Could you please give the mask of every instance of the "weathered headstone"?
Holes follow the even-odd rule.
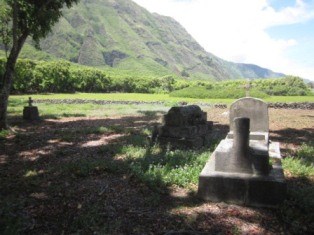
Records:
[[[168,112],[163,118],[163,125],[156,128],[153,134],[153,138],[155,138],[161,145],[169,144],[173,147],[194,148],[198,148],[206,145],[209,141],[210,131],[212,127],[213,123],[207,121],[207,113],[202,111],[200,107],[196,105],[185,105],[187,106],[172,107]]]
[[[234,124],[233,120],[237,117],[246,117],[250,119],[250,140],[263,140],[268,143],[269,137],[269,121],[268,108],[268,104],[259,99],[248,97],[245,98],[238,99],[238,100],[231,104],[230,109],[229,121],[230,125],[230,131],[228,134],[227,138],[233,138]]]
[[[254,110],[254,107],[247,107],[245,102],[251,103],[246,100],[241,99],[231,106],[230,115],[233,118],[230,124],[233,135],[229,133],[227,138],[221,141],[206,164],[199,177],[198,195],[205,200],[218,201],[223,201],[237,204],[254,206],[275,207],[284,200],[286,192],[286,185],[280,159],[280,154],[279,143],[269,143],[262,138],[250,135],[252,130],[263,131],[268,130],[265,123],[268,123],[268,112],[265,112],[265,107],[260,101],[253,100],[253,102],[259,110]],[[264,123],[253,126],[257,124],[255,118],[256,118]],[[270,157],[275,160],[272,166],[269,162]],[[266,117],[255,116],[256,114],[267,115]],[[237,109],[232,110],[235,106]]]
[[[39,115],[38,108],[37,106],[33,106],[33,101],[30,96],[28,100],[28,106],[25,106],[23,110],[23,119],[30,121],[35,121],[39,120]]]

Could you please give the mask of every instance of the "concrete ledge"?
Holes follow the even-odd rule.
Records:
[[[261,207],[277,207],[285,199],[286,193],[286,183],[279,178],[265,177],[252,177],[248,174],[242,174],[215,172],[214,173],[205,175],[200,175],[199,179],[198,194],[199,197],[205,200],[216,202],[224,201],[224,202],[242,205]],[[273,175],[283,175],[278,172]],[[277,171],[277,169],[273,170]]]
[[[159,144],[164,145],[171,145],[171,147],[178,148],[199,148],[203,146],[203,141],[201,137],[190,139],[182,138],[178,139],[180,138],[163,137],[159,137],[158,140]]]
[[[282,159],[280,152],[280,146],[279,142],[270,142],[269,147],[269,157],[272,158],[278,159]]]
[[[266,141],[265,142],[267,145],[269,141],[269,133],[267,132],[250,132],[250,140]],[[227,135],[226,139],[233,139],[234,134],[233,131],[230,131]]]
[[[205,200],[216,202],[224,201],[224,202],[242,205],[261,207],[277,207],[285,199],[286,193],[286,184],[283,171],[280,160],[277,158],[275,163],[267,176],[261,176],[243,173],[229,173],[215,170],[216,158],[220,155],[215,151],[203,169],[199,177],[198,194],[199,197]],[[221,142],[216,150],[222,149],[224,147],[229,144],[229,139]]]

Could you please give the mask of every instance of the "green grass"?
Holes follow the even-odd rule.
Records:
[[[289,232],[292,234],[306,234],[310,231],[307,229],[313,229],[314,207],[314,187],[313,183],[314,171],[314,142],[307,144],[303,144],[294,156],[289,156],[283,160],[283,167],[285,171],[289,172],[294,180],[292,182],[288,182],[288,198],[278,210],[279,215],[284,222],[288,225]],[[305,223],[309,228],[304,227]]]
[[[160,202],[158,197],[160,192],[165,192],[169,186],[177,186],[187,188],[193,188],[197,185],[199,173],[203,168],[215,145],[213,142],[210,149],[194,150],[174,150],[156,145],[152,146],[146,138],[152,134],[149,127],[131,131],[120,126],[112,125],[71,129],[57,130],[53,133],[59,138],[66,141],[74,141],[82,136],[98,134],[124,133],[120,140],[109,145],[101,146],[95,153],[72,158],[57,165],[50,165],[45,174],[57,175],[66,179],[84,180],[90,177],[106,174],[117,174],[130,175],[151,188],[154,193],[150,200],[158,206]],[[288,198],[277,211],[282,221],[288,225],[291,232],[307,234],[303,224],[310,224],[314,209],[314,189],[312,181],[314,174],[314,143],[303,144],[294,156],[289,156],[283,160],[283,168],[293,176],[288,178]],[[41,115],[58,117],[71,116],[106,116],[110,118],[113,115],[152,115],[167,111],[169,107],[162,105],[95,105],[91,104],[73,105],[51,104],[38,104]],[[56,99],[72,97],[80,99],[99,99],[119,100],[156,101],[162,99],[169,102],[167,95],[129,94],[75,94],[71,95],[59,94],[52,95],[33,95],[33,99],[51,98]],[[100,223],[98,200],[82,213],[79,213],[78,218],[73,222],[77,228],[85,228]],[[10,216],[19,210],[19,203],[24,204],[17,197],[13,199],[4,199],[8,204],[16,205],[16,210],[5,206],[2,213],[9,216],[5,218],[4,223],[13,225],[6,227],[7,233],[18,233],[14,231],[23,226],[24,220]],[[23,107],[28,99],[28,95],[22,96],[10,96],[9,115],[21,115]],[[44,179],[37,168],[29,168],[24,170],[23,177],[36,186],[36,180]],[[69,155],[62,147],[53,153],[63,159]],[[4,137],[8,134],[1,131],[0,136]],[[20,137],[26,138],[26,134],[21,132]],[[19,134],[14,141],[19,142]],[[236,227],[233,232],[237,232]],[[291,184],[290,179],[294,180]],[[111,95],[116,98],[112,99]]]
[[[175,185],[183,187],[187,187],[192,184],[197,184],[199,175],[207,160],[210,154],[209,150],[205,151],[179,150],[172,151],[155,146],[151,148],[140,147],[132,145],[123,147],[122,152],[126,156],[131,172],[144,182],[154,189],[158,189],[161,187]]]
[[[41,103],[37,105],[41,118],[49,118],[56,119],[66,117],[105,117],[109,118],[112,116],[122,116],[137,115],[154,116],[158,114],[162,114],[168,111],[170,107],[166,107],[162,105],[132,105],[134,104],[118,105],[113,104],[107,105],[85,104],[73,104],[69,105],[65,104],[51,104]],[[8,107],[9,116],[21,116],[23,112],[24,105],[17,105],[13,99],[9,103],[13,105]]]
[[[4,130],[0,131],[0,141],[3,137],[4,138],[9,135],[10,131],[8,130]]]
[[[212,98],[217,99],[232,98],[232,99],[236,98],[240,98],[245,96],[245,92],[243,88],[239,87],[211,87],[209,88],[196,86],[198,87],[189,87],[179,90],[174,91],[169,95],[172,97],[183,97],[207,99],[211,99]],[[258,98],[264,98],[268,97],[268,95],[260,91],[255,88],[253,88],[250,92],[251,95]]]
[[[234,99],[200,99],[176,97],[170,97],[169,94],[154,94],[132,93],[77,93],[73,94],[42,94],[20,95],[11,95],[9,100],[18,100],[15,102],[24,102],[25,105],[29,95],[34,99],[87,99],[100,100],[123,101],[151,101],[176,102],[185,101],[193,103],[194,102],[222,103],[226,103],[229,104],[236,100]],[[268,102],[314,102],[314,96],[275,96],[263,99]]]
[[[188,104],[199,103],[203,103],[216,104],[221,103],[230,104],[236,100],[234,99],[199,99],[187,98],[171,97],[167,94],[153,94],[131,93],[76,93],[74,94],[43,94],[21,95],[11,95],[9,101],[8,112],[10,116],[21,116],[24,107],[27,103],[28,97],[31,96],[33,100],[40,99],[72,99],[95,100],[126,101],[144,101],[149,102],[160,101],[165,103],[163,104],[144,104],[140,105],[132,104],[113,104],[101,105],[89,103],[83,104],[59,104],[41,103],[35,105],[38,106],[42,118],[80,117],[93,116],[109,117],[113,115],[154,115],[164,113],[168,111],[169,107],[174,106],[183,101],[190,103]],[[264,100],[267,102],[314,102],[314,97],[308,96],[297,97],[271,97]]]
[[[314,142],[307,145],[308,144],[303,144],[299,150],[297,151],[296,156],[290,156],[284,159],[283,160],[283,165],[284,169],[288,171],[294,176],[309,177],[314,176]]]

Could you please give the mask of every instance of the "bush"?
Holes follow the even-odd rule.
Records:
[[[77,91],[84,92],[113,92],[146,93],[168,93],[173,92],[171,96],[199,98],[239,98],[245,96],[244,85],[248,82],[244,80],[236,80],[219,82],[203,81],[190,81],[182,79],[178,79],[175,75],[168,75],[161,77],[155,77],[142,73],[132,73],[116,70],[110,70],[106,71],[95,68],[72,64],[66,61],[52,61],[48,62],[23,59],[19,59],[16,66],[15,77],[13,82],[12,93],[18,93],[56,92],[73,92]],[[249,95],[260,98],[264,98],[268,95],[287,96],[298,96],[313,95],[310,87],[305,84],[301,78],[290,76],[282,79],[262,79],[251,81],[252,88]],[[4,68],[6,59],[0,57],[0,75],[4,74]]]
[[[255,86],[260,90],[264,92],[269,95],[278,96],[302,96],[313,95],[312,91],[311,90],[304,82],[301,78],[292,76],[287,76],[287,77],[280,79],[266,79],[254,81],[253,84]]]

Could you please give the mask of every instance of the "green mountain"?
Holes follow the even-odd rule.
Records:
[[[22,57],[32,57],[38,59],[47,59],[62,58],[79,64],[106,68],[110,67],[125,70],[139,71],[162,76],[171,73],[194,79],[219,80],[246,78],[280,77],[284,75],[275,73],[270,70],[259,67],[255,65],[239,64],[225,61],[210,53],[205,51],[178,22],[171,18],[151,13],[130,0],[81,0],[79,4],[68,10],[64,10],[64,16],[54,28],[51,34],[41,42],[42,51],[36,51],[29,41],[22,53]]]

